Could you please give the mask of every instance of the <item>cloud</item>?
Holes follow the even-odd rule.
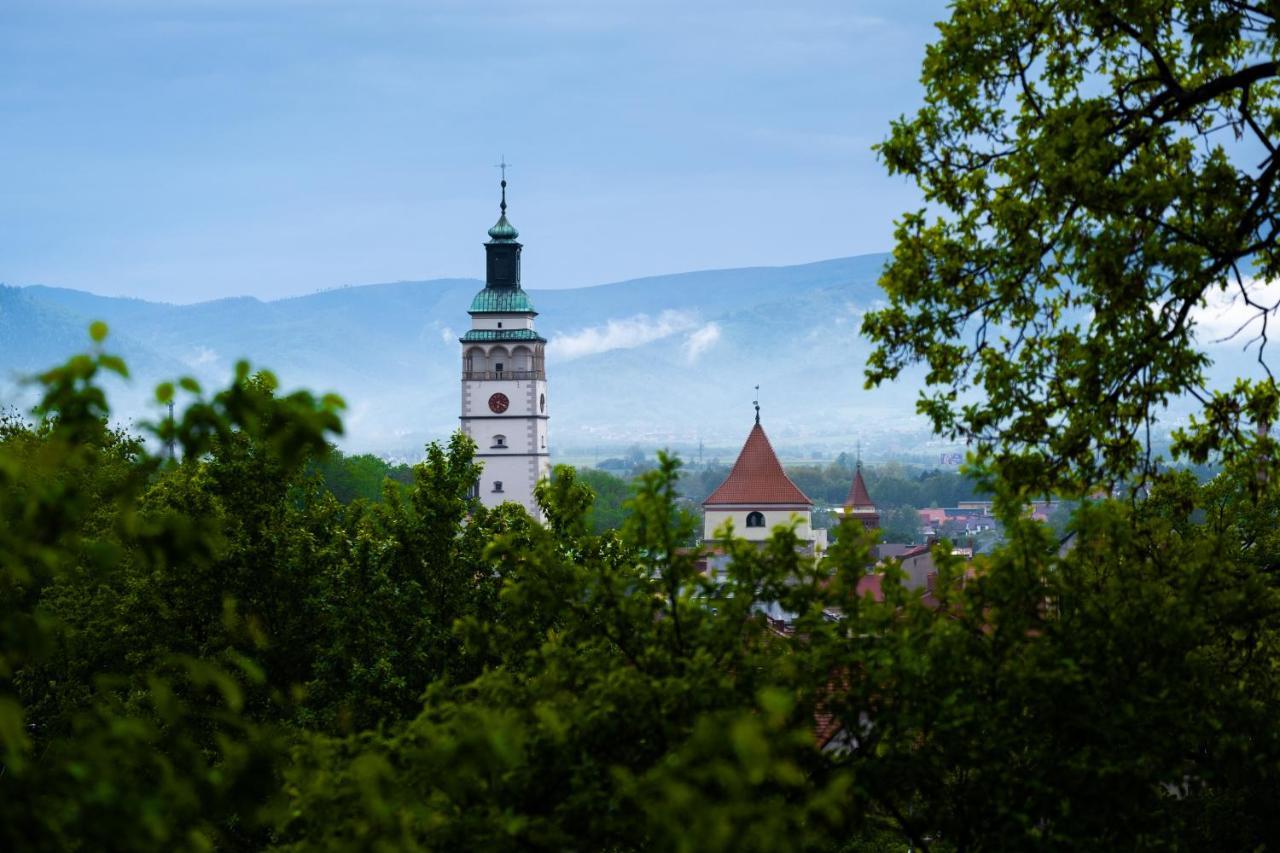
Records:
[[[441,340],[446,344],[452,344],[457,342],[457,336],[453,330],[448,326],[444,326],[440,331]]]
[[[1207,294],[1205,303],[1192,311],[1197,337],[1202,345],[1243,347],[1263,332],[1263,315],[1257,306],[1276,307],[1280,302],[1280,283],[1246,279],[1243,286],[1248,296],[1248,302],[1238,286],[1232,285],[1225,289]],[[1268,338],[1280,338],[1280,321],[1273,310],[1266,312]]]
[[[219,356],[216,351],[206,346],[198,346],[193,350],[191,354],[182,359],[187,366],[193,369],[216,366],[220,360]]]
[[[714,322],[710,322],[688,335],[683,344],[687,361],[692,364],[697,360],[699,356],[718,342],[721,336],[721,330],[718,324]]]
[[[556,335],[548,345],[549,354],[561,361],[568,361],[590,355],[621,349],[630,349],[692,329],[697,323],[696,317],[690,312],[667,310],[654,319],[644,313],[623,319],[611,319],[603,326],[589,327],[572,334]]]

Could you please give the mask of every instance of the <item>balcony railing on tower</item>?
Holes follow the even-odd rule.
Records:
[[[467,380],[545,380],[545,370],[533,370],[473,371],[464,369],[462,379]]]

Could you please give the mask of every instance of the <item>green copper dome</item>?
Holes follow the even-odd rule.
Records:
[[[468,330],[459,340],[464,343],[479,342],[528,341],[546,343],[545,339],[540,336],[536,331],[528,329],[517,329],[515,330]]]
[[[491,239],[496,242],[513,242],[518,238],[519,234],[517,230],[509,221],[503,211],[497,223],[488,230],[488,234]]]
[[[473,300],[468,313],[536,313],[534,308],[525,291],[519,288],[504,288],[487,287],[477,293]]]

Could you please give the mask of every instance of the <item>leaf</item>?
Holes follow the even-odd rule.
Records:
[[[770,752],[768,743],[757,721],[750,718],[740,718],[732,724],[730,734],[733,748],[750,784],[757,785],[763,782],[767,772]]]
[[[5,752],[5,760],[16,772],[20,772],[25,764],[25,756],[32,746],[25,730],[23,708],[13,697],[0,697],[0,745],[3,745]]]
[[[769,716],[775,725],[779,723],[789,715],[795,703],[793,695],[787,690],[776,687],[769,687],[761,690],[758,695],[758,701],[761,707]]]
[[[105,369],[115,373],[122,377],[128,378],[129,374],[127,367],[123,359],[117,356],[107,355],[103,355],[99,357],[99,365]]]

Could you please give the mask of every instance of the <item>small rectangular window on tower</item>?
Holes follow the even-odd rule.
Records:
[[[503,485],[502,481],[494,481],[492,492],[499,493],[503,492]]]

